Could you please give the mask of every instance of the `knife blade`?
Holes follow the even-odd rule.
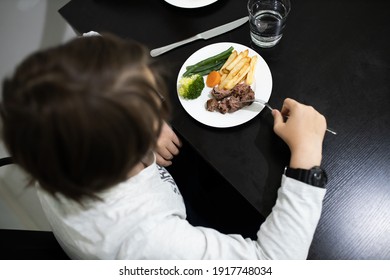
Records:
[[[171,50],[178,47],[196,40],[202,39],[206,40],[211,38],[222,34],[232,30],[242,25],[248,21],[249,17],[245,15],[245,17],[239,19],[231,22],[211,29],[203,32],[184,40],[177,42],[158,48],[154,49],[150,51],[150,56],[155,57]]]

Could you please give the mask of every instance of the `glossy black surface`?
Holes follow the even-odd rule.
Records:
[[[56,239],[52,232],[42,231],[20,230],[0,229],[0,260],[67,260],[69,258],[62,249]]]
[[[245,124],[234,128],[220,129],[205,126],[190,117],[181,106],[176,95],[176,76],[183,62],[198,49],[212,43],[228,41],[243,44],[253,48],[265,59],[271,70],[273,78],[273,87],[270,104],[278,109],[287,96],[313,106],[326,116],[329,126],[338,132],[337,136],[327,134],[324,142],[323,165],[329,177],[323,212],[309,255],[310,259],[390,259],[390,46],[390,23],[389,19],[390,1],[373,0],[369,1],[329,0],[293,1],[284,35],[280,43],[272,49],[259,49],[251,44],[248,23],[230,32],[206,41],[200,40],[174,50],[157,58],[167,66],[174,111],[172,123],[178,133],[264,216],[270,212],[275,200],[282,172],[289,159],[288,147],[272,132],[273,117],[265,110],[256,118]],[[112,32],[122,37],[138,40],[152,49],[183,39],[246,15],[246,0],[220,0],[211,5],[196,9],[183,9],[172,6],[161,0],[128,1],[96,0],[73,0],[58,12],[80,33],[92,30],[100,32]]]

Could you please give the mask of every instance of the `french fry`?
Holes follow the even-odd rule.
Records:
[[[222,88],[226,88],[226,86],[240,70],[250,59],[249,57],[245,57],[243,58],[237,62],[237,63],[234,67],[229,73],[225,79],[220,83],[219,87]]]
[[[252,57],[250,63],[250,68],[245,81],[247,85],[251,85],[253,83],[255,68],[257,61],[257,55],[256,55]]]
[[[221,75],[225,73],[226,73],[230,72],[226,69],[225,69],[237,56],[238,55],[236,50],[234,50],[228,58],[224,64],[221,68],[220,71]]]
[[[250,63],[248,62],[246,62],[241,68],[237,74],[226,84],[225,88],[229,90],[231,89],[239,83],[245,76],[249,72],[250,68]]]
[[[228,76],[229,78],[230,76],[230,78],[235,76],[241,69],[245,64],[249,62],[250,58],[249,57],[245,57],[241,59],[230,72]]]
[[[222,77],[219,85],[220,90],[221,89],[225,89],[224,88],[229,81],[228,76],[230,75],[226,74],[222,80]]]
[[[219,85],[225,80],[228,75],[228,73],[224,73],[222,74],[221,75],[221,79]]]
[[[228,65],[226,67],[227,70],[231,71],[242,58],[247,57],[248,53],[248,48],[247,50],[240,52],[240,54]]]
[[[237,74],[236,77],[238,77],[238,81],[239,81],[247,74],[250,69],[250,63],[248,62],[246,62]]]
[[[230,90],[239,83],[245,82],[246,84],[250,85],[254,82],[254,77],[255,67],[258,59],[257,54],[250,58],[248,55],[250,50],[246,49],[247,50],[241,51],[239,54],[235,49],[232,53],[228,58],[220,70],[221,78],[220,82],[218,86],[221,89],[226,89]]]

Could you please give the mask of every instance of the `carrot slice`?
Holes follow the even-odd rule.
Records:
[[[211,71],[208,75],[206,81],[206,85],[209,87],[213,87],[219,84],[221,79],[221,74],[217,71]]]

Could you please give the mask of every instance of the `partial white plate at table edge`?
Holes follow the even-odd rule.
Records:
[[[166,2],[174,6],[182,8],[197,8],[207,6],[219,0],[163,0]]]
[[[219,112],[211,112],[207,111],[205,105],[207,100],[211,98],[211,88],[205,86],[200,97],[193,100],[189,100],[185,99],[178,94],[179,101],[188,114],[198,121],[208,126],[222,128],[232,127],[240,125],[249,121],[258,115],[264,107],[264,106],[258,103],[254,103],[233,113],[222,114]],[[264,59],[255,51],[249,47],[240,44],[229,42],[223,42],[206,46],[193,53],[183,64],[179,72],[177,80],[177,88],[179,85],[179,81],[186,69],[186,66],[194,64],[202,60],[226,50],[231,46],[238,52],[248,49],[249,51],[249,56],[257,55],[258,57],[255,73],[254,83],[251,87],[255,92],[255,98],[268,101],[270,97],[272,89],[272,77],[270,69]]]

